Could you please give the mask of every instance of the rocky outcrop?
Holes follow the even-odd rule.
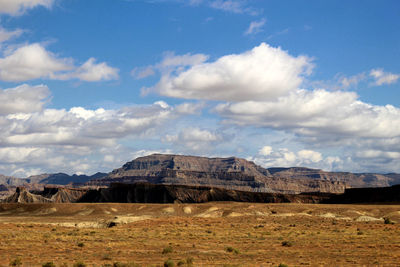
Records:
[[[40,195],[34,194],[33,194],[28,191],[23,187],[17,187],[16,192],[12,195],[3,200],[3,202],[8,203],[48,203],[52,202],[51,200],[44,197]]]
[[[88,191],[84,189],[66,188],[45,187],[43,191],[35,191],[29,192],[26,188],[22,187],[17,187],[16,192],[12,195],[4,199],[3,202],[8,203],[72,203],[77,202],[84,194]]]
[[[25,183],[27,183],[27,180],[25,179],[19,178],[8,176],[0,175],[0,184],[4,185],[13,186],[21,186]]]

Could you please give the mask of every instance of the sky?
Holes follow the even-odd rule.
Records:
[[[301,166],[333,171],[370,172],[387,173],[400,171],[400,2],[396,0],[325,0],[100,0],[92,1],[70,0],[0,0],[0,174],[22,177],[44,173],[92,174],[99,171],[108,172],[137,157],[155,153],[169,153],[216,157],[236,156],[250,160],[264,167],[280,167]]]

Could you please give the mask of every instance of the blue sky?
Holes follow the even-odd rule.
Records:
[[[156,152],[188,154],[206,156],[237,156],[252,160],[265,167],[280,166],[305,166],[327,170],[365,172],[400,172],[400,4],[397,0],[371,1],[364,0],[336,1],[181,0],[102,0],[90,1],[68,0],[5,0],[0,2],[0,101],[0,173],[22,177],[47,172],[88,173],[111,170],[136,157]]]

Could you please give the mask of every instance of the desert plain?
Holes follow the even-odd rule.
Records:
[[[0,204],[0,265],[40,266],[51,261],[56,266],[72,266],[82,263],[88,266],[150,266],[162,266],[166,263],[176,266],[278,266],[283,263],[289,266],[398,266],[400,262],[400,223],[400,205],[331,205],[309,204],[267,204],[220,202],[212,202],[201,204],[119,204],[115,203],[87,204]]]

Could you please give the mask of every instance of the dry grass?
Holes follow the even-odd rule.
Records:
[[[291,266],[358,266],[367,265],[396,266],[400,261],[400,224],[385,224],[383,218],[389,218],[393,222],[400,221],[400,206],[313,205],[291,204],[211,203],[194,205],[108,204],[66,204],[26,205],[0,205],[0,265],[8,266],[11,261],[20,258],[23,266],[40,266],[48,262],[53,262],[58,266],[71,266],[80,261],[89,266],[138,266],[162,266],[169,260],[180,266],[277,266],[282,263]],[[107,228],[96,222],[108,222],[113,220],[118,222],[115,227]],[[45,215],[41,211],[50,209],[58,211]],[[82,215],[86,210],[92,210],[90,214]],[[368,221],[367,218],[376,218],[381,220]],[[190,206],[191,213],[186,212]],[[363,220],[356,220],[363,216]],[[122,217],[122,222],[117,220]],[[130,217],[136,218],[130,221]]]

